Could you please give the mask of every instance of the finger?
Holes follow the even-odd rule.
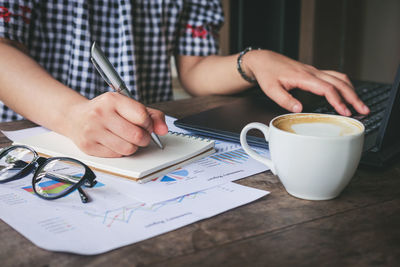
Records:
[[[147,130],[150,134],[153,130],[153,121],[150,116],[145,106],[139,102],[127,97],[117,93],[113,96],[115,97],[114,101],[115,109],[120,115],[131,123],[136,125]]]
[[[81,148],[82,151],[89,155],[96,156],[96,157],[113,158],[117,158],[122,156],[121,154],[117,153],[110,149],[106,147],[101,144],[97,143],[90,146],[90,149],[85,149]]]
[[[367,114],[369,113],[369,109],[365,104],[358,96],[354,90],[354,87],[346,81],[346,79],[342,80],[343,76],[338,75],[335,71],[331,71],[327,73],[331,73],[337,75],[337,76],[330,75],[325,72],[318,74],[318,77],[334,85],[335,87],[341,94],[346,101],[348,103],[354,107],[356,111],[362,114]],[[337,77],[342,77],[340,78]]]
[[[104,131],[100,132],[95,136],[92,138],[97,141],[97,145],[107,148],[120,156],[123,155],[123,156],[127,156],[132,154],[136,152],[138,148],[138,146],[129,142],[109,131],[105,129]]]
[[[346,116],[350,116],[351,114],[350,110],[347,107],[343,101],[336,88],[331,84],[325,81],[310,74],[308,77],[304,77],[304,75],[302,79],[297,79],[296,86],[306,91],[308,91],[321,96],[324,96],[327,100],[334,108],[339,114]]]
[[[134,145],[143,147],[149,145],[151,137],[149,133],[144,129],[138,126],[131,123],[124,118],[120,116],[116,113],[112,113],[106,124],[105,128],[118,137],[123,139],[129,143]]]
[[[302,111],[302,104],[290,94],[281,86],[279,84],[275,84],[275,85],[266,86],[269,88],[263,88],[263,85],[262,88],[263,90],[268,96],[270,98],[279,105],[284,108],[292,112],[297,113]]]
[[[148,112],[153,121],[154,132],[159,135],[165,135],[168,131],[168,127],[165,121],[165,114],[162,112],[158,110],[147,107]]]
[[[75,142],[78,147],[84,152],[89,155],[95,156],[98,157],[113,157],[113,158],[117,157],[121,157],[122,155],[105,146],[98,142],[93,139],[83,139],[76,142]]]
[[[327,74],[335,77],[347,83],[347,85],[353,89],[354,91],[354,87],[352,83],[346,74],[335,71],[329,70],[323,70],[322,72],[326,73]]]

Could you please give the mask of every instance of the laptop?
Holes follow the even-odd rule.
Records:
[[[358,114],[352,109],[352,117],[362,122],[366,127],[362,159],[361,164],[378,167],[384,166],[400,154],[400,64],[399,66],[393,84],[386,84],[367,81],[354,81],[356,91],[359,96],[369,107],[371,111],[369,115],[365,116]],[[268,125],[271,119],[279,115],[289,113],[288,111],[280,107],[266,96],[260,89],[253,89],[249,96],[239,99],[229,104],[219,107],[201,112],[175,121],[176,126],[193,132],[194,134],[212,138],[235,142],[240,142],[240,131],[247,124],[251,122],[260,122]],[[317,99],[321,100],[315,104],[315,98],[312,105],[305,103],[304,108],[304,112],[310,112],[332,114],[337,114],[326,100]],[[259,131],[254,130],[248,133],[248,143],[255,146],[268,148],[268,144],[262,135]],[[305,91],[295,90],[293,92],[295,96],[301,99],[301,95]]]

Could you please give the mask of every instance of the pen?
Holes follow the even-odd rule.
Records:
[[[133,97],[130,92],[126,85],[122,79],[118,74],[112,65],[106,57],[103,52],[98,45],[94,41],[91,47],[91,60],[95,67],[102,77],[107,83],[107,84],[117,92],[133,99]],[[164,147],[159,138],[153,131],[151,135],[152,140],[156,143],[159,148],[163,149]]]

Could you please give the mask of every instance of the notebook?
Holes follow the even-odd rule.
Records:
[[[357,93],[363,99],[371,109],[371,113],[367,116],[362,116],[352,110],[353,117],[363,122],[366,128],[366,132],[364,146],[364,152],[361,161],[362,164],[372,166],[383,166],[389,162],[396,156],[400,154],[400,123],[400,97],[399,93],[400,89],[400,64],[393,84],[386,84],[367,81],[354,81]],[[251,122],[257,121],[268,125],[271,119],[279,115],[288,113],[288,111],[283,109],[273,102],[259,89],[255,89],[251,95],[238,100],[229,104],[185,117],[175,121],[175,125],[199,135],[235,142],[239,142],[240,132],[245,125]],[[321,113],[336,114],[332,107],[324,100],[316,105],[314,100],[312,104],[304,105],[304,111]],[[268,148],[268,145],[262,135],[259,131],[250,131],[248,137],[248,142],[252,145]],[[305,92],[293,90],[295,94]],[[301,95],[295,95],[296,98]]]
[[[40,154],[49,157],[61,156],[75,158],[95,169],[123,177],[142,183],[168,173],[189,163],[214,153],[214,141],[207,139],[195,137],[178,133],[170,132],[164,136],[159,136],[161,141],[166,146],[162,150],[152,142],[146,147],[140,148],[134,155],[118,158],[104,158],[91,156],[84,153],[69,139],[55,132],[45,132],[47,133],[36,135],[13,143],[30,146]]]

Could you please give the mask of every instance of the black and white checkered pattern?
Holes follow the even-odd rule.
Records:
[[[172,88],[170,59],[173,54],[201,56],[215,54],[219,51],[215,34],[223,23],[223,15],[220,0],[131,0],[91,0],[17,1],[19,0],[6,1],[0,0],[0,37],[20,42],[26,46],[31,56],[56,79],[90,99],[111,89],[104,82],[90,62],[90,47],[92,42],[96,41],[127,84],[135,98],[145,104],[168,100],[172,99]],[[1,122],[23,118],[8,108],[0,101]]]

